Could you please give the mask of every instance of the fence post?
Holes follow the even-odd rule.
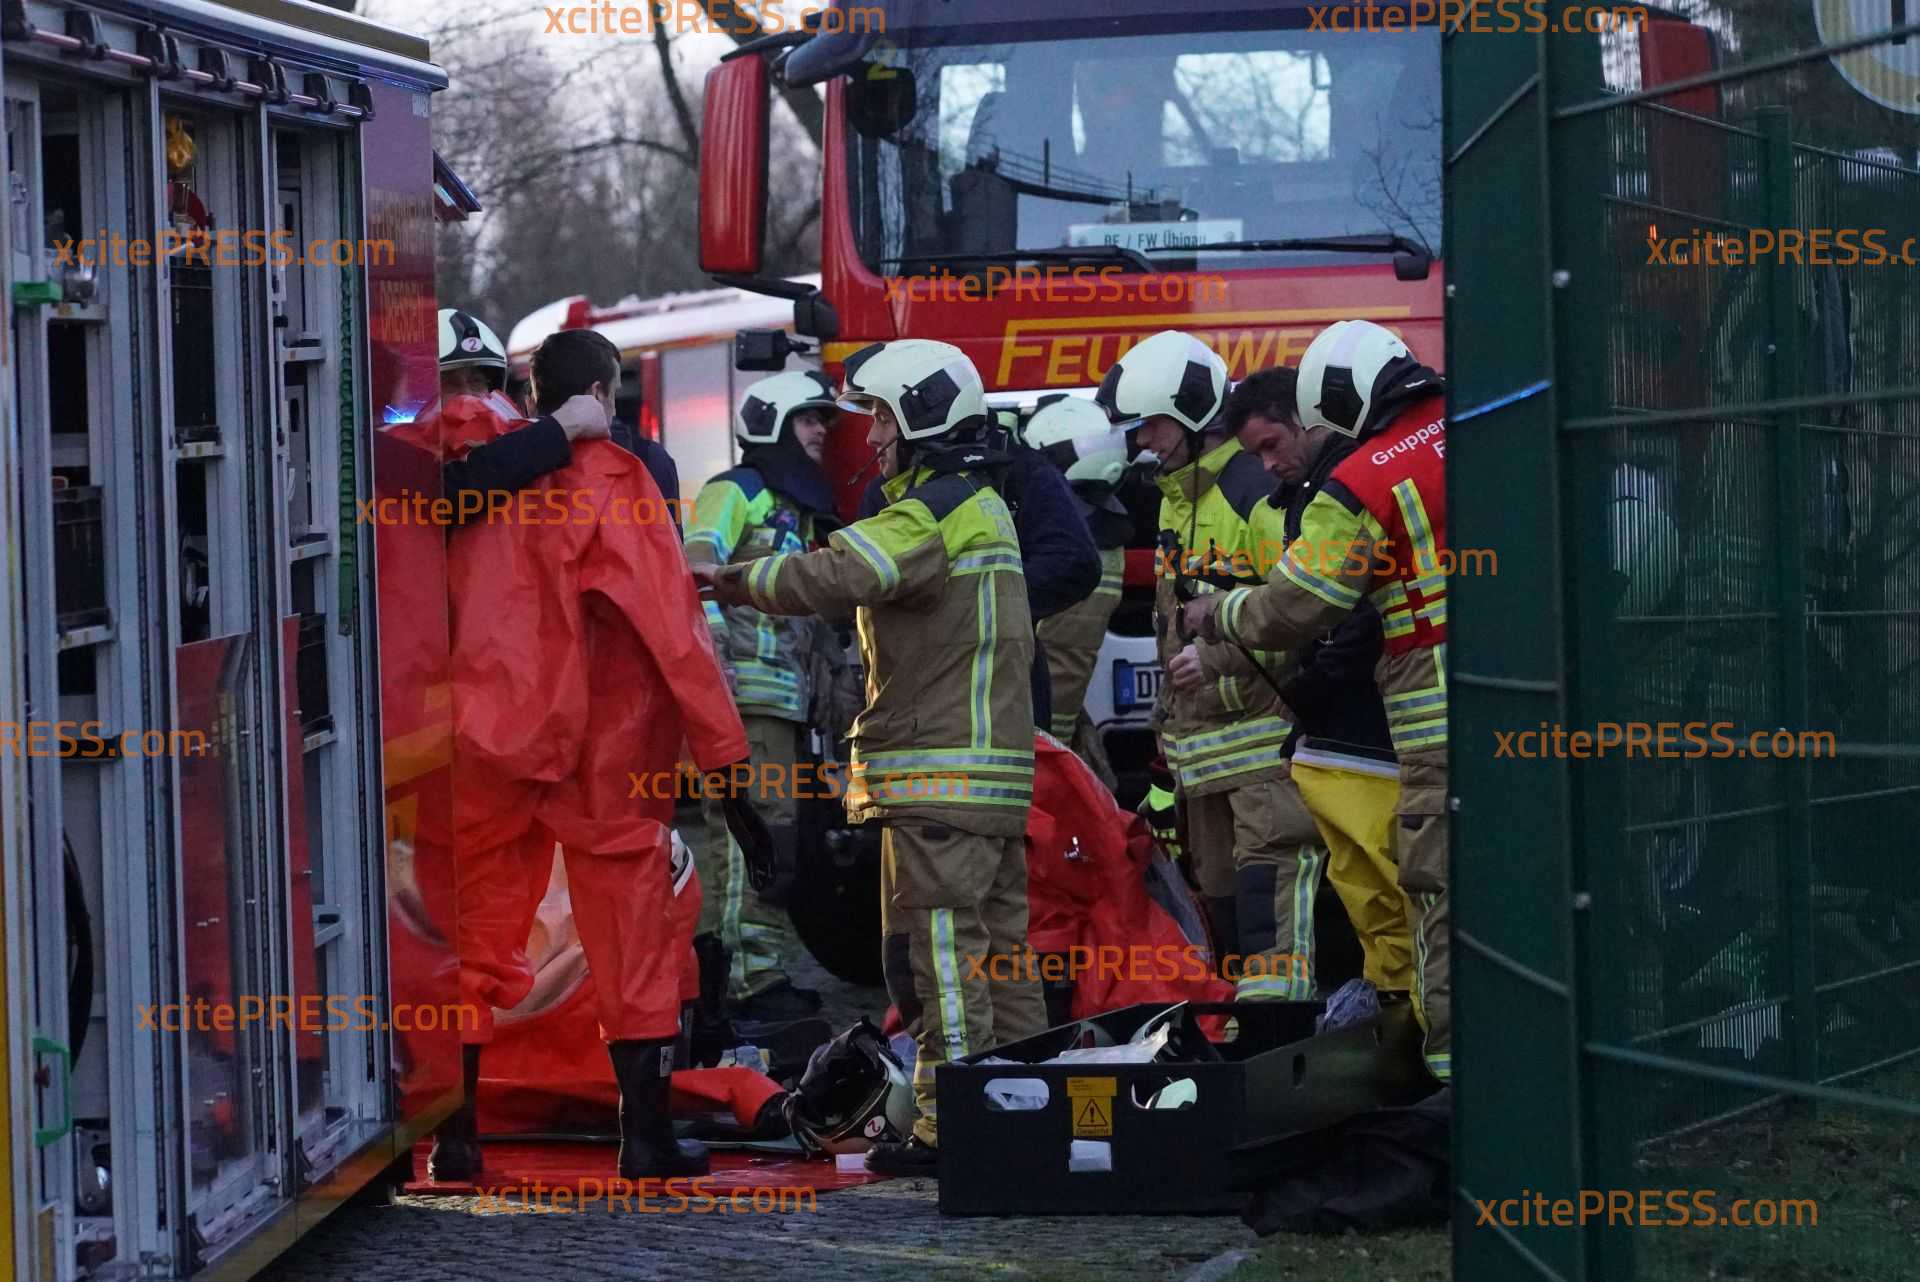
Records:
[[[1780,944],[1789,1002],[1785,1021],[1793,1079],[1805,1083],[1819,1080],[1811,906],[1812,892],[1808,762],[1798,755],[1773,766],[1780,774],[1786,804],[1780,863]],[[1799,412],[1788,410],[1775,415],[1775,495],[1776,593],[1778,601],[1779,709],[1783,727],[1797,734],[1808,722],[1805,455]],[[1788,267],[1782,255],[1766,269],[1770,299],[1767,396],[1776,400],[1801,395],[1800,324],[1795,289],[1799,272]],[[1797,226],[1791,111],[1771,106],[1757,113],[1765,141],[1765,194],[1768,223],[1777,233]]]

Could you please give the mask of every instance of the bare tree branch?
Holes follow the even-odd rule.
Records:
[[[700,137],[699,130],[680,86],[677,73],[672,64],[670,42],[666,29],[666,15],[670,0],[650,0],[651,11],[654,17],[653,41],[656,49],[666,90],[689,154],[697,157],[700,149]]]
[[[716,30],[726,32],[738,47],[774,33],[764,30],[756,19],[742,12],[735,0],[701,0],[702,7]],[[808,87],[793,87],[780,90],[782,97],[817,149],[823,147],[824,109],[821,97]]]

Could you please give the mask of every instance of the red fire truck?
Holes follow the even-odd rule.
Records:
[[[1029,412],[1045,392],[1090,393],[1108,367],[1141,338],[1168,327],[1191,331],[1216,348],[1235,378],[1298,358],[1314,334],[1336,318],[1369,317],[1402,334],[1429,363],[1442,364],[1440,39],[1436,30],[1323,31],[1300,0],[1056,0],[1042,12],[1010,0],[972,0],[964,5],[897,0],[856,9],[836,2],[832,20],[740,48],[708,75],[701,174],[701,264],[722,283],[794,299],[794,331],[816,340],[830,373],[859,345],[906,336],[949,340],[970,354],[997,405]],[[807,290],[761,276],[771,90],[825,85],[820,287]],[[1129,590],[1088,700],[1121,772],[1151,749],[1142,724],[1158,676],[1141,598],[1152,577],[1150,548],[1129,556]],[[867,460],[862,425],[846,424],[829,447],[835,470],[848,477]],[[742,347],[767,363],[785,358],[787,343],[771,335]],[[1158,497],[1149,485],[1134,497],[1145,518]],[[846,486],[842,506],[849,516],[860,494]]]
[[[0,634],[0,971],[7,981],[0,1031],[0,1277],[52,1282],[89,1277],[248,1277],[346,1198],[398,1163],[459,1097],[448,851],[451,729],[443,529],[365,524],[363,510],[382,497],[438,491],[438,463],[383,430],[411,419],[438,396],[432,226],[478,207],[431,149],[430,95],[447,84],[423,40],[332,9],[286,0],[128,0],[110,6],[15,0],[0,27],[9,212],[0,225],[9,324],[0,339],[0,525],[9,611]]]

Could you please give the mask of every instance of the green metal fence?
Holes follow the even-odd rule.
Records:
[[[1639,73],[1672,29],[1613,36],[1457,34],[1446,39],[1450,540],[1498,550],[1500,573],[1450,583],[1456,1062],[1455,1276],[1462,1279],[1920,1278],[1920,167],[1920,116],[1881,105],[1839,72],[1835,52],[1885,101],[1920,107],[1920,24],[1859,36],[1836,28],[1845,0],[1695,6],[1685,16],[1713,34],[1720,69],[1650,90]],[[1704,263],[1706,237],[1827,229],[1822,262],[1773,251],[1759,261]],[[1542,727],[1623,728],[1604,756],[1501,756],[1498,736]],[[1910,236],[1913,265],[1845,261],[1900,250]],[[1857,71],[1876,50],[1893,70],[1875,80]],[[1539,1194],[1523,1214],[1481,1206]]]

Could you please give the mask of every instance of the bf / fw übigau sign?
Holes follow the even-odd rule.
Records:
[[[1920,114],[1920,33],[1914,33],[1831,56],[1831,61],[1854,89],[1883,106],[1906,113]],[[1920,0],[1814,0],[1817,33],[1822,44],[1843,43],[1920,21]]]

